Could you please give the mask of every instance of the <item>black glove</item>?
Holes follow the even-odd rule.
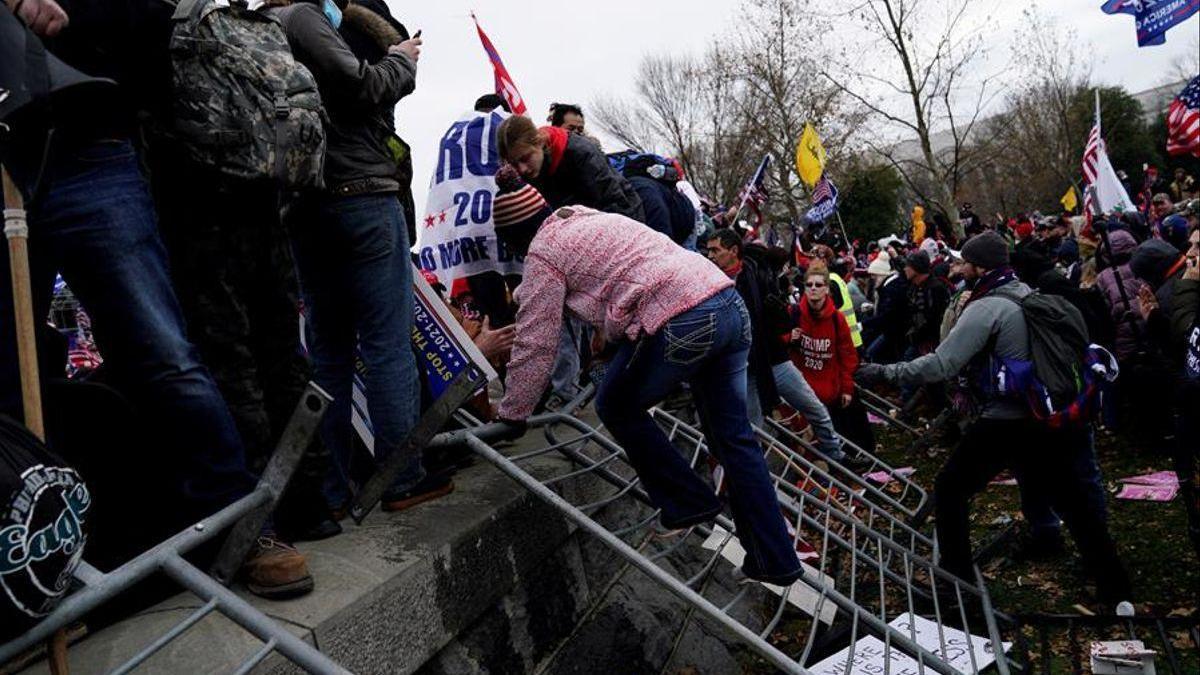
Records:
[[[865,363],[860,365],[854,374],[854,380],[860,385],[866,387],[882,382],[886,381],[887,377],[886,367],[879,364],[869,363]]]
[[[500,418],[498,422],[501,426],[501,431],[496,434],[495,439],[501,441],[508,441],[515,440],[522,437],[526,433],[528,426],[525,420],[513,420]]]

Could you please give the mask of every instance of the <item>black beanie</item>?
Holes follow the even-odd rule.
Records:
[[[997,233],[989,230],[975,236],[968,240],[964,245],[961,252],[964,260],[976,266],[989,270],[1000,268],[1009,265],[1010,259],[1008,246],[1004,239]]]
[[[905,266],[910,268],[919,274],[926,274],[930,273],[932,265],[929,255],[924,251],[917,251],[908,255],[905,260]]]

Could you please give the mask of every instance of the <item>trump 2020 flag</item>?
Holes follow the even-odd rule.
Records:
[[[478,20],[472,12],[471,17],[475,23],[481,43],[491,62],[494,70],[496,94],[500,96],[507,102],[509,109],[513,114],[522,115],[526,113],[526,106],[516,86],[504,65],[496,49],[479,24]]]
[[[834,214],[837,208],[839,193],[835,185],[826,177],[822,177],[813,190],[812,199],[813,208],[808,211],[806,215],[807,220],[815,223],[822,222]]]
[[[1166,42],[1166,32],[1171,28],[1185,21],[1200,10],[1200,0],[1107,0],[1100,8],[1107,14],[1126,13],[1134,16],[1137,38],[1139,47],[1160,45]]]
[[[438,163],[431,179],[425,214],[416,224],[418,242],[414,250],[420,267],[434,273],[447,288],[451,288],[455,279],[490,271],[506,274],[522,274],[524,257],[509,252],[495,234],[492,209],[496,188],[494,176],[500,167],[496,139],[497,129],[507,115],[500,110],[489,112],[471,111],[452,124],[440,141]]]

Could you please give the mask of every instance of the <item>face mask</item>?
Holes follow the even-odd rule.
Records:
[[[335,30],[338,29],[342,20],[342,12],[332,0],[324,0],[323,5],[323,12],[334,28]]]

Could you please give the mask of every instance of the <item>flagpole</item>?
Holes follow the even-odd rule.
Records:
[[[835,207],[835,214],[842,233],[845,245],[853,256],[853,250],[842,220],[840,216],[840,208]]]
[[[736,228],[740,215],[745,206],[750,194],[749,190],[744,187],[741,201],[733,219],[729,226]],[[750,182],[747,186],[756,184],[760,176],[766,169],[770,156],[769,152],[761,161],[757,169]]]

